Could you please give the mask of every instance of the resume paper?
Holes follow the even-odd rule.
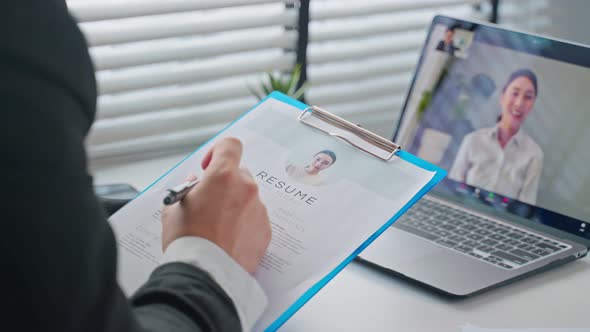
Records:
[[[242,166],[248,169],[257,182],[262,202],[267,206],[272,228],[272,240],[255,276],[268,296],[269,306],[254,330],[260,331],[270,326],[309,289],[338,266],[410,201],[437,174],[394,156],[390,161],[384,161],[298,121],[301,109],[273,98],[268,98],[190,156],[161,178],[135,199],[110,218],[119,245],[119,280],[125,292],[132,293],[142,285],[161,260],[161,215],[162,201],[168,189],[180,185],[190,173],[200,177],[200,162],[215,141],[226,136],[236,137],[244,143]]]

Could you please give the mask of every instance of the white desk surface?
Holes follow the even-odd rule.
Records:
[[[461,300],[454,300],[443,297],[407,281],[392,277],[354,262],[349,265],[301,309],[282,327],[280,331],[416,331],[461,332],[464,325],[469,324],[484,328],[504,329],[549,328],[590,328],[590,258],[586,258],[474,297]],[[169,157],[117,166],[105,167],[94,170],[95,183],[100,184],[120,182],[129,183],[141,190],[183,158],[183,154]]]

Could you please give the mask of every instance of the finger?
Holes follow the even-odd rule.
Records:
[[[246,167],[242,166],[239,169],[240,173],[247,177],[248,178],[253,178],[253,176],[252,174]]]
[[[167,219],[170,212],[169,208],[171,207],[165,205],[161,207],[160,213],[160,222],[163,224]]]
[[[190,173],[185,177],[185,181],[190,182],[197,180],[197,177],[192,173]]]
[[[220,169],[237,169],[239,165],[242,154],[242,143],[236,138],[224,138],[216,143],[211,152],[211,157],[210,161],[207,166],[207,170],[213,170],[213,172]]]
[[[201,166],[203,170],[206,170],[211,161],[213,150],[213,148],[210,148],[206,155],[202,160],[201,162]]]
[[[244,187],[251,196],[249,197],[258,197],[258,185],[255,179],[246,167],[240,167],[239,170],[240,175],[241,175]]]
[[[244,167],[240,167],[239,170],[240,173],[245,182],[248,183],[253,184],[257,186],[257,184],[254,177],[250,171],[246,168]]]

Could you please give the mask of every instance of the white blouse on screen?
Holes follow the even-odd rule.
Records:
[[[543,152],[537,143],[521,129],[510,139],[503,150],[497,140],[498,130],[498,125],[490,128],[479,129],[465,136],[462,142],[449,174],[450,179],[461,182],[533,205],[536,201],[539,182],[542,173],[543,157]]]

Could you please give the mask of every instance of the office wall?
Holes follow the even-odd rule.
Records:
[[[545,15],[548,19],[548,25],[543,29],[543,33],[549,35],[559,38],[566,39],[590,45],[590,35],[588,32],[588,16],[590,12],[590,1],[586,0],[554,0],[548,1],[546,9],[543,10]]]

